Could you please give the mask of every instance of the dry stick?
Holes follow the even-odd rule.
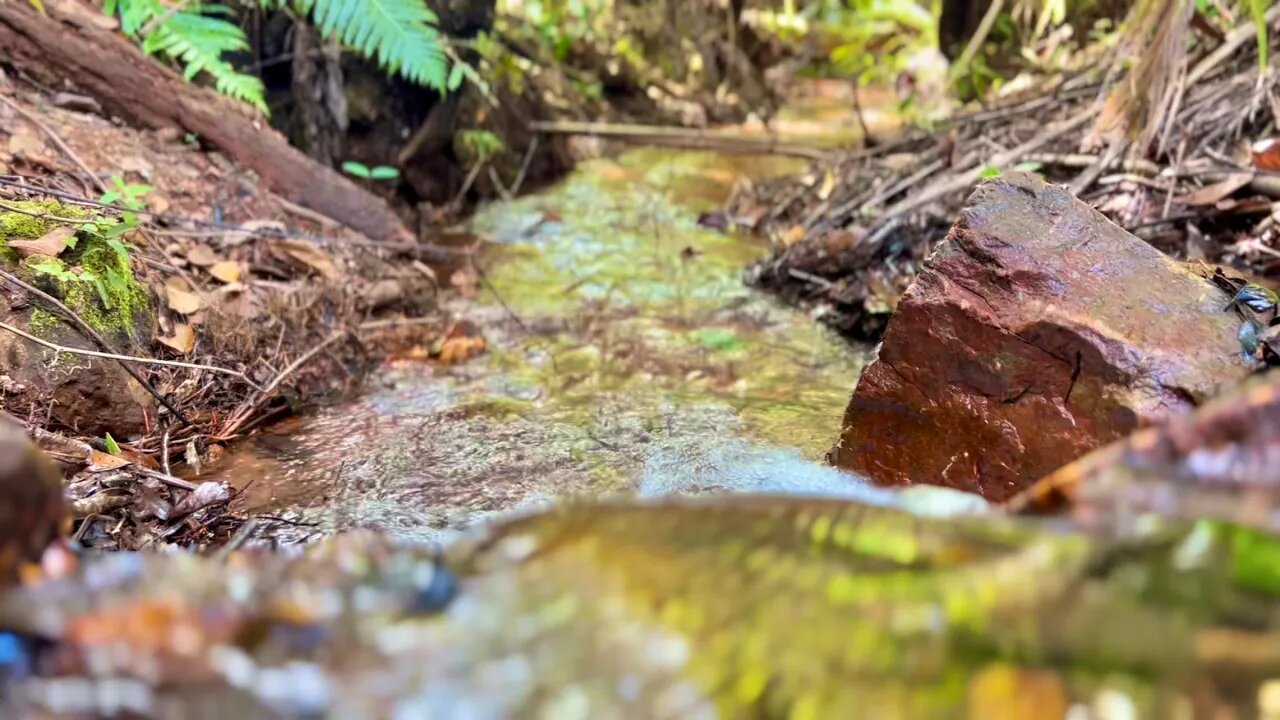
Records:
[[[193,217],[163,213],[142,209],[135,209],[98,201],[53,189],[38,187],[0,178],[0,186],[11,187],[25,192],[57,198],[72,204],[124,212],[130,212],[168,222],[187,223],[213,231],[240,233],[274,239],[294,239],[305,240],[321,246],[334,246],[371,247],[397,251],[416,252],[441,258],[451,258],[460,253],[456,248],[408,242],[385,242],[370,240],[320,236],[306,233],[268,228],[253,228],[205,220]],[[288,202],[278,198],[284,208],[291,211]]]
[[[0,101],[21,115],[48,136],[59,149],[63,153],[85,174],[100,191],[105,193],[107,189],[106,185],[87,166],[83,161],[65,142],[60,135],[46,125],[37,117],[4,95],[0,93]]]
[[[539,142],[539,135],[533,135],[520,168],[511,188],[511,193],[517,196],[530,166]]]
[[[978,27],[953,67],[959,69],[967,69],[991,30],[1003,7],[1004,0],[995,0],[990,5],[982,18]]]
[[[81,317],[59,300],[32,286],[4,270],[0,270],[0,278],[23,289],[35,297],[42,299],[63,313],[65,319],[69,320],[87,337],[96,343],[107,352],[112,352],[113,348],[101,335],[84,321]],[[163,406],[168,410],[186,426],[193,428],[197,427],[182,412],[160,393],[127,362],[117,360],[123,369]]]
[[[734,136],[693,129],[594,122],[562,121],[534,121],[528,126],[531,131],[552,134],[586,135],[672,146],[711,150],[750,152],[796,156],[812,160],[819,160],[829,155],[830,151],[781,141],[771,137]]]
[[[960,175],[938,181],[928,186],[915,196],[906,198],[889,208],[882,217],[881,221],[915,210],[948,194],[966,189],[980,178],[982,166],[976,166]],[[1017,161],[1023,156],[1035,150],[1058,137],[1087,123],[1094,115],[1091,107],[1054,127],[1048,128],[1030,140],[1006,152],[993,157],[990,164],[998,168]]]
[[[1186,86],[1192,86],[1215,69],[1225,60],[1234,54],[1235,50],[1243,44],[1256,36],[1256,24],[1250,20],[1238,25],[1229,33],[1221,45],[1197,64],[1188,74],[1185,80]],[[1280,18],[1280,3],[1270,8],[1263,17],[1268,25],[1274,23]]]
[[[72,225],[81,225],[87,221],[83,218],[78,219],[63,217],[41,212],[28,210],[4,202],[0,202],[0,209],[41,219],[54,221]]]
[[[316,355],[339,340],[349,335],[349,330],[344,329],[336,332],[319,344],[306,352],[285,368],[266,386],[262,388],[252,400],[244,404],[234,414],[228,425],[219,435],[218,440],[227,440],[234,436],[237,430],[241,428],[251,415],[255,412],[265,403],[284,380]]]
[[[72,354],[145,364],[203,370],[234,376],[246,382],[256,389],[261,389],[256,384],[241,372],[215,366],[116,354],[75,348],[61,345],[47,341],[27,333],[7,323],[0,322],[0,329],[4,329],[28,340],[53,350]]]

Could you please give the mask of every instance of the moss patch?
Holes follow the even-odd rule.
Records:
[[[106,240],[92,233],[78,232],[76,247],[68,249],[58,257],[33,256],[23,260],[6,244],[11,239],[37,239],[61,224],[23,212],[0,212],[0,262],[20,265],[23,276],[42,290],[63,301],[95,329],[107,336],[143,339],[153,311],[149,291],[136,280],[129,262],[119,256]],[[13,204],[24,211],[89,221],[95,217],[92,212],[53,201],[24,201]],[[32,315],[31,326],[34,334],[46,336],[61,326],[61,322],[41,310]]]
[[[7,244],[9,239],[38,239],[60,225],[55,221],[41,218],[27,213],[36,213],[68,218],[89,219],[93,214],[81,208],[64,205],[54,200],[45,201],[21,201],[8,204],[25,212],[8,211],[0,212],[0,260],[10,264],[16,264],[20,258]]]

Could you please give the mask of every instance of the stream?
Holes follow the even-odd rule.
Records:
[[[454,318],[478,324],[488,344],[487,354],[453,367],[406,360],[390,362],[375,375],[362,397],[285,424],[235,448],[210,476],[243,486],[243,510],[284,514],[325,534],[355,527],[374,527],[406,537],[429,537],[497,511],[521,508],[556,497],[719,491],[778,491],[842,495],[889,503],[888,495],[819,463],[839,431],[840,417],[870,348],[851,345],[799,312],[743,285],[742,269],[766,251],[767,240],[699,228],[698,214],[723,204],[736,184],[803,170],[803,160],[638,148],[582,163],[567,179],[538,193],[481,209],[468,229],[487,246],[473,297],[456,299],[447,308]]]

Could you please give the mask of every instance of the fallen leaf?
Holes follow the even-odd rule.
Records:
[[[24,157],[31,156],[40,156],[46,153],[47,147],[41,138],[33,132],[23,127],[10,136],[8,143],[8,152],[12,155]]]
[[[178,289],[174,287],[166,287],[166,291],[168,302],[168,307],[175,312],[186,315],[197,312],[202,306],[200,297],[194,293]]]
[[[829,168],[825,174],[823,182],[818,192],[818,198],[823,201],[827,200],[830,196],[835,187],[836,182],[834,172]]]
[[[1253,166],[1257,169],[1267,171],[1280,171],[1280,140],[1272,138],[1257,141],[1251,146],[1250,151]]]
[[[806,234],[805,228],[801,225],[796,224],[790,227],[781,235],[781,241],[786,247],[790,247],[803,240]]]
[[[1191,206],[1198,206],[1215,205],[1249,183],[1254,177],[1254,172],[1233,173],[1223,180],[1203,187],[1175,198],[1175,202]]]
[[[202,267],[206,267],[211,266],[218,262],[218,258],[212,250],[207,245],[199,244],[195,244],[187,253],[187,260],[194,265]]]
[[[240,263],[233,261],[221,261],[214,264],[208,268],[208,272],[214,277],[224,283],[233,283],[238,282],[241,276],[241,267]]]
[[[174,326],[172,335],[164,337],[158,337],[157,341],[181,354],[189,354],[194,350],[195,340],[195,334],[193,329],[190,325],[183,323],[179,323]]]
[[[486,348],[485,340],[481,337],[454,337],[445,340],[440,346],[439,361],[445,364],[457,364],[465,361],[484,352]]]
[[[328,254],[312,243],[291,239],[277,240],[277,246],[291,258],[303,264],[319,273],[328,279],[338,279],[339,273],[336,266]]]
[[[153,192],[145,198],[146,203],[152,212],[161,213],[166,213],[171,207],[171,203],[164,195]]]
[[[65,226],[60,226],[42,236],[38,239],[32,240],[10,240],[7,244],[21,256],[26,257],[37,254],[56,257],[67,248],[67,241],[75,235],[75,229]]]
[[[186,463],[197,476],[201,473],[201,459],[197,447],[195,438],[192,438],[185,447],[184,458]]]
[[[90,454],[89,464],[85,471],[95,473],[118,469],[131,464],[129,460],[125,458],[96,450],[92,450]]]

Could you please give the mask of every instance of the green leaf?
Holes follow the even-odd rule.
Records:
[[[122,196],[119,191],[112,190],[105,193],[99,198],[99,202],[106,204],[112,204],[119,200]]]
[[[388,166],[377,166],[372,168],[369,174],[369,178],[376,180],[392,180],[399,177],[400,173],[397,168]]]
[[[1024,162],[1015,166],[1015,170],[1027,172],[1038,172],[1043,166],[1043,164],[1039,162]]]
[[[79,277],[65,268],[60,262],[53,260],[46,260],[40,262],[31,264],[29,268],[38,274],[47,275],[64,282],[79,280]]]
[[[108,454],[119,456],[122,452],[116,440],[112,437],[110,433],[106,433],[104,440]]]
[[[412,82],[443,91],[447,84],[447,59],[435,28],[438,19],[422,0],[295,0],[296,7],[310,16],[326,37],[334,38],[358,53],[374,61],[387,72],[398,74]]]
[[[1256,28],[1256,40],[1260,73],[1265,72],[1268,62],[1268,33],[1265,15],[1267,10],[1268,0],[1249,0],[1250,11]]]
[[[980,170],[979,177],[983,179],[989,179],[999,177],[1001,174],[1001,170],[997,167],[991,165],[987,165]]]
[[[692,335],[695,341],[700,345],[710,350],[730,352],[742,349],[746,346],[735,332],[728,329],[708,328],[694,331]]]
[[[358,162],[352,161],[345,161],[341,166],[343,171],[353,176],[365,179],[370,179],[372,173],[368,166]]]
[[[452,92],[458,89],[461,85],[464,79],[464,65],[461,63],[455,63],[449,74],[447,84],[447,89]]]

